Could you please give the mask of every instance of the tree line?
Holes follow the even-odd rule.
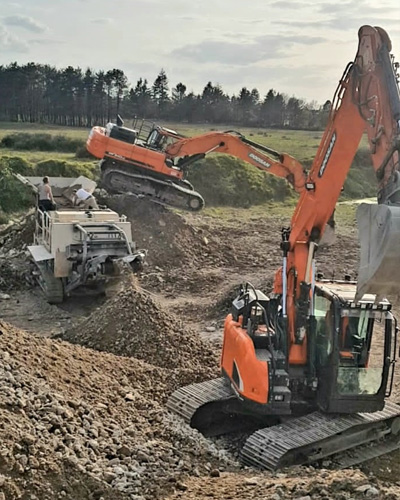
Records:
[[[269,90],[265,96],[261,96],[258,90],[244,87],[235,95],[229,96],[219,84],[207,83],[200,94],[189,91],[182,81],[170,88],[168,77],[162,68],[152,84],[146,78],[139,78],[134,86],[130,86],[127,77],[121,69],[95,72],[88,68],[84,72],[81,68],[67,67],[60,70],[52,66],[33,63],[19,65],[15,62],[5,66],[0,66],[0,121],[34,122],[69,126],[90,127],[97,124],[103,125],[108,121],[114,120],[118,113],[127,118],[136,117],[157,120],[197,123],[221,124],[225,123],[252,126],[316,130],[324,128],[330,108],[330,101],[320,106],[314,101],[310,103],[295,97],[290,97],[273,89]]]

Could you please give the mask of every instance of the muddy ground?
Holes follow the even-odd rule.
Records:
[[[213,377],[218,373],[218,359],[224,318],[240,283],[247,280],[265,291],[270,291],[274,274],[282,262],[279,248],[281,227],[289,225],[288,210],[224,210],[217,213],[180,215],[151,204],[122,197],[108,199],[109,206],[125,213],[132,222],[134,238],[139,246],[149,250],[146,267],[136,279],[125,278],[119,288],[106,296],[72,297],[61,306],[50,306],[44,300],[39,290],[26,282],[26,245],[31,242],[32,219],[28,217],[0,231],[0,392],[0,499],[105,498],[174,498],[245,498],[301,499],[399,498],[400,456],[398,452],[347,471],[318,470],[311,467],[288,470],[273,474],[242,469],[236,460],[235,441],[205,439],[169,415],[164,408],[168,394],[181,385]],[[318,270],[328,277],[343,278],[345,274],[356,275],[358,248],[354,220],[347,210],[344,217],[339,216],[335,245],[318,251]],[[392,400],[400,403],[400,371],[396,375]]]

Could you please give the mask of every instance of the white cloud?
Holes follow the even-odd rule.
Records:
[[[12,15],[3,18],[4,25],[9,26],[14,26],[19,27],[31,32],[38,33],[42,33],[46,31],[46,27],[34,19],[30,17],[22,15]]]
[[[291,51],[294,45],[312,45],[325,42],[326,38],[314,36],[290,36],[267,35],[258,37],[248,43],[244,43],[239,41],[223,42],[219,41],[204,41],[198,44],[192,44],[172,51],[172,55],[185,58],[198,63],[216,63],[225,65],[246,66],[257,62],[288,57],[291,55]],[[233,37],[237,39],[242,36],[238,34]]]
[[[27,44],[8,32],[6,28],[0,24],[0,49],[4,51],[9,52],[12,54],[17,53],[27,53],[29,48]]]
[[[294,1],[288,0],[278,0],[276,1],[271,3],[270,6],[276,9],[290,10],[304,8],[308,6],[314,6],[316,5],[311,3],[305,2]]]
[[[53,39],[55,38],[35,38],[37,39],[32,39],[28,40],[28,45],[32,45],[45,46],[47,49],[50,45],[51,46],[65,45],[67,42],[63,40]]]
[[[105,25],[109,25],[114,24],[114,20],[110,18],[95,18],[90,20],[90,22],[94,24]]]

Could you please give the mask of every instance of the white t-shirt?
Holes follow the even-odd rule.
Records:
[[[76,193],[75,192],[76,197],[82,200],[85,200],[92,196],[91,193],[88,192],[82,188],[81,188],[79,189],[78,189]]]
[[[47,184],[42,183],[39,187],[39,200],[51,200],[51,198],[50,193],[51,195],[51,189],[49,185]]]

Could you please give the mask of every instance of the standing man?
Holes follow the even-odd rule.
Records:
[[[49,183],[49,179],[46,175],[42,181],[42,183],[38,189],[39,200],[38,205],[40,210],[44,211],[48,211],[55,210],[56,206],[54,200],[51,187]]]
[[[73,201],[74,205],[78,206],[82,204],[85,208],[90,209],[99,209],[97,202],[93,195],[89,192],[82,188],[73,191],[74,195],[74,197]]]

